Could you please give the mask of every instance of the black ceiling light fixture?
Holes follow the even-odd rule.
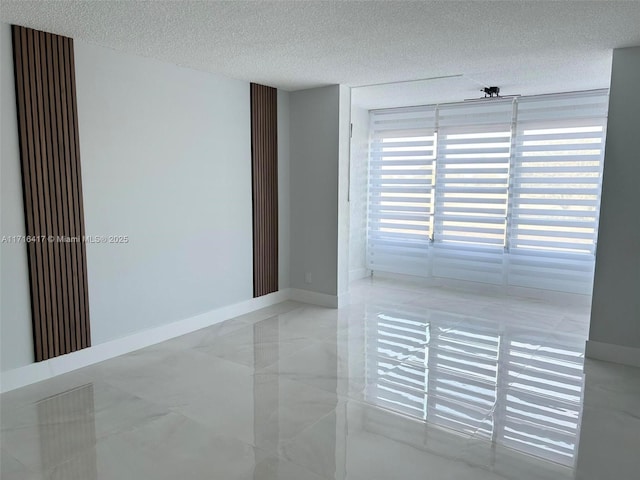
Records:
[[[480,91],[485,93],[485,98],[487,98],[500,97],[499,92],[500,94],[500,88],[496,86],[491,86],[489,87],[485,87]]]
[[[464,102],[484,101],[485,99],[506,100],[512,99],[520,96],[520,94],[509,95],[505,96],[500,95],[501,88],[497,86],[485,86],[479,90],[485,95],[479,98],[465,99]]]

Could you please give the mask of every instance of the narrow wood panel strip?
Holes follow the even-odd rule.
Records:
[[[46,228],[53,236],[56,229],[58,207],[55,202],[55,178],[52,159],[52,146],[53,142],[52,135],[45,135],[43,146],[43,165],[45,193],[45,198],[50,199],[46,202],[47,212],[47,221]],[[54,357],[60,355],[58,323],[58,291],[60,286],[58,279],[58,267],[56,263],[56,242],[47,242],[43,244],[47,247],[48,268],[51,273],[50,278],[50,293],[51,315],[56,321],[51,322],[52,327],[49,333],[50,340],[49,345]],[[40,81],[42,102],[39,106],[41,115],[43,120],[41,124],[45,132],[51,132],[48,72],[49,67],[46,49],[46,35],[42,32],[36,32],[39,38],[40,60]]]
[[[65,166],[65,148],[62,112],[63,108],[60,51],[61,37],[52,34],[53,71],[56,115],[56,134],[58,142],[57,169],[60,176],[60,201],[61,208],[60,236],[69,236],[69,212],[67,208],[67,181],[68,177]],[[71,345],[71,331],[70,318],[71,306],[69,285],[71,284],[71,258],[68,251],[68,244],[60,244],[62,285],[63,317],[61,323],[63,341],[65,351],[73,351]]]
[[[251,95],[252,172],[253,226],[254,293],[255,298],[278,290],[278,193],[277,170],[277,89],[252,83],[250,87]]]
[[[26,234],[31,240],[26,246],[28,255],[35,359],[40,361],[90,346],[89,308],[84,233],[84,214],[83,210],[73,44],[72,39],[13,25],[12,31],[15,79],[23,187]],[[71,238],[70,242],[60,241],[64,238]]]
[[[85,237],[83,198],[81,166],[80,156],[79,133],[75,74],[75,57],[73,49],[73,42],[70,40],[70,76],[72,92],[72,116],[74,123],[75,140],[74,144],[77,176],[78,180],[77,184],[78,206],[78,216],[81,220],[79,223],[79,233],[82,239]],[[80,298],[81,308],[81,312],[84,318],[89,318],[88,281],[86,257],[86,244],[83,242],[77,244],[79,249],[81,270],[80,275],[80,286],[81,294]],[[90,345],[90,323],[84,320],[81,325],[82,327],[82,344],[85,347]]]
[[[36,47],[34,31],[30,30],[27,34],[26,60],[28,64],[28,75],[27,80],[31,111],[31,127],[30,131],[32,145],[30,164],[35,207],[34,212],[34,225],[38,233],[43,231],[45,210],[43,197],[40,138],[37,84],[37,71],[38,65],[35,58]],[[46,266],[45,249],[42,242],[35,242],[38,273],[38,287],[40,306],[39,310],[41,315],[39,321],[42,334],[42,351],[41,355],[45,358],[49,358],[48,325],[46,319],[50,312],[47,307],[48,301],[48,282],[46,276]],[[39,238],[36,232],[35,238]]]
[[[61,235],[61,226],[63,212],[60,186],[61,180],[58,165],[59,161],[58,136],[54,133],[51,137],[51,147],[49,159],[50,182],[53,190],[52,201],[56,203],[52,209],[54,213],[53,226],[53,236]],[[53,243],[54,255],[55,280],[57,287],[55,292],[56,296],[56,314],[58,319],[56,323],[57,331],[58,354],[65,350],[63,322],[64,314],[64,298],[65,278],[63,274],[63,264],[60,243]],[[56,132],[57,128],[56,103],[55,98],[56,84],[53,72],[54,66],[53,37],[45,34],[44,42],[45,46],[47,71],[44,81],[49,90],[48,99],[49,127],[51,132]]]
[[[63,145],[63,155],[61,159],[61,166],[64,172],[65,205],[64,209],[67,214],[67,220],[65,232],[65,236],[73,237],[74,218],[73,201],[72,174],[69,161],[70,155],[68,128],[69,123],[67,105],[68,105],[66,77],[65,41],[63,37],[58,37],[59,77],[59,90],[61,101],[61,112],[62,120],[59,128],[61,133]],[[74,267],[76,260],[71,243],[63,243],[68,260],[67,267],[68,282],[67,287],[67,295],[68,315],[67,324],[69,339],[69,349],[74,352],[77,348],[75,335],[76,323],[76,298],[74,286]]]
[[[73,199],[74,221],[73,236],[77,238],[81,236],[80,205],[81,201],[80,192],[80,173],[78,167],[78,158],[79,154],[76,148],[77,142],[77,121],[75,109],[75,88],[74,75],[71,69],[73,52],[72,39],[64,38],[65,44],[66,62],[65,67],[67,80],[68,96],[68,103],[67,103],[69,123],[70,160],[73,182]],[[75,252],[76,261],[74,264],[74,280],[76,323],[75,330],[76,344],[83,348],[84,342],[83,333],[84,301],[83,283],[81,278],[82,274],[82,266],[83,260],[79,241],[72,244]]]
[[[28,55],[26,51],[26,31],[13,29],[12,34],[14,49],[14,66],[16,82],[16,95],[19,137],[19,144],[22,157],[22,177],[26,227],[27,231],[34,231],[34,221],[33,182],[32,171],[30,166],[31,160],[31,142],[32,136],[26,134],[31,127],[31,114],[29,92],[25,87],[28,76]],[[39,308],[39,293],[37,289],[38,283],[32,280],[37,279],[38,271],[37,264],[34,252],[35,244],[27,243],[29,271],[31,281],[31,304],[32,312],[36,312]],[[34,321],[33,330],[34,349],[37,353],[42,350],[41,340],[42,338],[40,324]]]

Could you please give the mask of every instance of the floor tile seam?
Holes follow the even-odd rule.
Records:
[[[299,384],[311,390],[317,392],[317,394],[326,395],[336,395],[336,402],[344,401],[345,400],[350,399],[350,397],[344,395],[336,392],[332,392],[321,388],[313,384],[300,379],[290,378],[288,376],[284,376],[283,379],[294,384]],[[273,376],[275,375],[280,376],[280,373],[261,372],[256,374],[260,376]]]
[[[293,436],[281,443],[279,442],[276,453],[278,456],[282,456],[285,446],[291,444],[295,444],[297,439],[303,434],[313,428],[326,418],[333,414],[338,414],[337,409],[339,405],[338,403],[336,406],[326,413],[310,424],[306,426]],[[285,460],[295,463],[304,467],[304,465],[299,464],[291,459],[284,457]]]
[[[219,356],[218,354],[211,352],[202,352],[209,356],[218,360],[224,360],[245,367],[252,369],[251,376],[253,376],[261,370],[271,367],[279,361],[287,358],[299,352],[306,347],[302,347],[299,349],[297,349],[293,352],[277,359],[273,360],[266,364],[259,367],[248,365],[239,361],[230,358]]]
[[[273,456],[275,452],[271,452],[257,446],[255,440],[250,443],[247,442],[239,436],[225,432],[219,433],[216,427],[180,409],[183,407],[170,407],[170,411],[172,415],[181,417],[187,421],[195,424],[216,439],[225,440],[230,440],[241,444],[244,446],[259,450],[265,454]]]
[[[286,462],[296,466],[300,468],[305,472],[307,472],[315,476],[320,479],[325,480],[335,480],[335,478],[331,478],[317,473],[311,470],[307,467],[283,456],[277,451],[280,447],[276,447],[276,451],[269,451],[257,446],[252,445],[250,446],[265,456],[261,461],[272,458]],[[260,462],[256,462],[255,465],[256,465]]]
[[[197,350],[200,354],[205,355],[210,359],[215,360],[219,360],[232,363],[239,366],[251,369],[253,371],[248,375],[253,376],[258,371],[271,366],[276,363],[279,359],[274,360],[274,361],[267,364],[258,368],[254,365],[247,365],[247,364],[231,358],[225,357],[221,354],[214,351],[206,350],[202,347],[198,347]],[[296,354],[299,350],[296,350]]]
[[[171,412],[171,407],[160,403],[157,403],[154,399],[136,392],[132,391],[121,385],[113,383],[107,379],[100,380],[107,385],[121,392],[131,396],[138,400],[152,404],[155,407],[168,412]]]
[[[335,476],[328,477],[311,469],[306,465],[296,459],[291,458],[287,458],[284,454],[285,453],[280,451],[273,455],[271,455],[279,459],[281,459],[302,469],[306,472],[308,472],[320,479],[325,480],[336,480]]]
[[[264,343],[269,345],[273,344],[288,343],[292,343],[297,341],[310,340],[314,340],[320,338],[308,335],[302,334],[297,334],[289,336],[291,338],[284,338],[270,339],[257,343]],[[227,336],[238,333],[238,331],[234,331],[228,333],[221,337],[215,342],[209,343],[206,345],[201,344],[190,348],[196,349],[200,351],[207,347],[215,347],[219,341],[223,342],[227,345],[232,345],[237,342],[230,341]],[[250,347],[249,342],[240,342],[239,344]],[[253,342],[255,347],[255,339]],[[252,325],[247,327],[254,326]]]
[[[22,470],[23,470],[30,474],[38,474],[39,472],[33,469],[26,465],[10,451],[5,448],[7,447],[2,447],[3,452],[4,454],[10,456],[13,461],[18,463]]]
[[[255,369],[254,374],[270,373],[268,372],[264,372],[265,369],[270,368],[280,361],[285,360],[304,351],[312,348],[318,346],[313,344],[311,345],[307,345],[292,353],[279,358],[279,359],[267,366]],[[328,341],[327,337],[323,340],[315,338],[309,338],[317,344],[321,344],[327,346],[336,346],[337,348],[337,343]],[[340,358],[340,354],[336,353],[336,357]]]

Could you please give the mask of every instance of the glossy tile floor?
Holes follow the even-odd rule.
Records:
[[[408,282],[366,279],[353,284],[351,306],[335,310],[287,302],[45,382],[1,395],[1,479],[172,479],[290,479],[379,479],[490,480],[637,479],[640,468],[640,370],[594,361],[584,362],[583,350],[588,327],[588,305],[559,300],[555,303],[421,286]]]

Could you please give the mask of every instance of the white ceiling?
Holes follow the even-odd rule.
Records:
[[[499,85],[503,94],[529,94],[608,87],[612,48],[640,45],[640,1],[512,1],[498,2],[470,1],[343,1],[337,2],[303,1],[286,2],[252,1],[213,2],[199,1],[164,2],[58,1],[36,2],[1,0],[0,20],[69,36],[122,51],[150,57],[185,66],[290,90],[295,90],[336,83],[357,86],[456,75],[452,78],[353,91],[354,97],[362,105],[371,108],[399,104],[431,103],[479,96],[482,85]]]

